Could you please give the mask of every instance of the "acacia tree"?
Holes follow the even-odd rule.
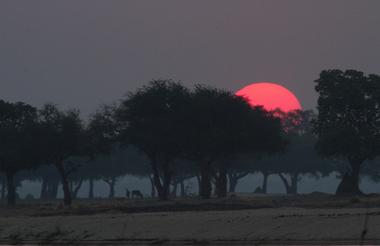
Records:
[[[309,110],[304,111],[302,110],[295,110],[288,112],[276,112],[280,117],[289,143],[287,151],[282,155],[278,157],[281,159],[277,168],[277,173],[283,182],[288,194],[297,194],[298,190],[298,183],[301,179],[301,174],[308,174],[318,178],[321,175],[326,175],[333,170],[331,166],[325,161],[318,157],[314,147],[315,146],[316,138],[312,128],[312,122],[316,116],[313,111]]]
[[[179,159],[175,160],[175,169],[174,174],[172,180],[172,186],[173,188],[171,192],[172,197],[176,197],[178,188],[179,185],[180,189],[180,193],[181,197],[185,197],[187,195],[186,193],[186,189],[184,181],[188,179],[190,179],[196,176],[198,171],[197,166],[195,163],[189,160],[185,159]]]
[[[89,184],[89,198],[92,199],[94,198],[94,179],[100,178],[99,167],[95,167],[94,165],[99,164],[97,159],[101,158],[105,158],[110,156],[116,141],[117,133],[117,123],[115,115],[116,105],[102,105],[91,117],[87,126],[85,130],[86,139],[85,150],[85,154],[89,159],[84,168],[85,172],[84,173],[88,180]],[[114,197],[114,188],[116,181],[109,181],[109,179],[103,179],[106,183],[110,185],[110,195],[108,196]],[[107,165],[105,163],[105,168]]]
[[[218,186],[223,186],[226,180],[226,166],[221,162],[233,155],[239,146],[235,146],[240,139],[241,127],[237,126],[239,124],[244,124],[245,120],[236,119],[235,115],[240,114],[244,117],[251,107],[242,99],[233,95],[232,93],[222,90],[201,85],[197,85],[192,95],[191,108],[188,112],[191,118],[191,124],[187,132],[189,141],[186,149],[188,157],[193,160],[198,164],[200,173],[199,180],[199,194],[203,199],[207,199],[211,197],[212,187],[211,183],[213,176]],[[222,192],[223,188],[218,187],[218,193]],[[220,165],[214,166],[218,160]]]
[[[273,113],[281,119],[282,124],[288,144],[284,152],[274,155],[266,157],[260,160],[257,168],[264,176],[261,192],[266,194],[267,188],[267,182],[269,174],[277,174],[283,182],[288,194],[296,194],[298,191],[298,183],[301,179],[301,175],[307,174],[317,178],[321,176],[328,175],[333,169],[329,162],[320,158],[315,150],[316,137],[312,130],[312,121],[315,117],[314,111],[306,111],[298,110],[287,112],[277,110]]]
[[[362,175],[366,177],[371,181],[374,183],[379,183],[380,181],[380,165],[378,165],[379,159],[380,158],[376,158],[375,160],[369,161],[363,166]]]
[[[379,146],[380,142],[380,76],[376,75],[370,75],[366,76],[361,72],[353,70],[326,70],[321,72],[319,79],[316,80],[316,90],[319,94],[318,105],[318,115],[315,125],[315,130],[318,135],[317,149],[323,155],[327,157],[343,158],[348,161],[350,169],[344,176],[337,190],[336,194],[361,194],[359,187],[359,176],[362,163],[367,160],[375,158],[380,152]]]
[[[236,188],[239,180],[247,176],[249,173],[248,171],[236,169],[233,169],[227,172],[227,173],[229,184],[229,186],[228,191],[232,193],[236,191]]]
[[[8,205],[15,205],[16,195],[15,174],[21,170],[28,168],[36,167],[38,164],[38,156],[35,150],[36,140],[38,137],[36,130],[37,126],[37,110],[31,106],[21,102],[11,103],[0,100],[0,167],[0,171],[5,173],[5,176],[7,180],[7,191]]]
[[[168,80],[155,80],[133,93],[129,93],[127,97],[121,104],[118,110],[117,117],[120,129],[120,140],[125,143],[134,145],[149,158],[153,174],[153,180],[160,199],[167,200],[169,195],[169,190],[173,172],[173,162],[183,151],[183,143],[185,140],[183,134],[186,130],[187,121],[186,116],[186,109],[189,102],[189,91],[179,83]]]
[[[50,104],[46,104],[39,112],[39,119],[41,127],[41,131],[39,139],[40,141],[40,145],[44,152],[45,163],[54,165],[57,169],[61,180],[64,196],[64,205],[71,205],[72,199],[69,181],[69,175],[75,171],[76,167],[68,158],[83,155],[85,143],[84,127],[77,110],[70,110],[65,112],[61,111],[54,105]]]
[[[89,159],[95,159],[97,155],[109,154],[113,148],[116,141],[117,136],[118,124],[116,120],[116,105],[102,105],[90,118],[89,122],[86,127],[85,131],[86,137],[86,143],[85,154],[88,155]]]
[[[327,175],[333,171],[333,166],[326,160],[319,157],[316,152],[314,147],[316,141],[314,137],[306,136],[294,136],[289,138],[289,144],[285,152],[281,154],[266,157],[259,161],[259,168],[263,174],[277,174],[282,181],[286,189],[286,194],[297,194],[298,190],[298,184],[301,179],[302,175],[309,175],[316,178]],[[267,180],[264,175],[264,180],[262,188],[262,192],[266,194]]]
[[[253,155],[250,153],[243,153],[238,155],[238,156],[228,168],[227,173],[229,184],[229,192],[235,192],[239,181],[241,179],[252,173],[255,173],[259,171],[264,173],[264,169],[259,168],[260,161],[259,163],[260,157],[260,155]]]
[[[37,179],[41,181],[41,187],[40,198],[43,199],[56,199],[57,197],[58,189],[60,181],[60,177],[59,174],[54,166],[50,166],[44,165],[39,168],[34,172],[37,176],[38,178]]]
[[[149,160],[145,154],[137,149],[135,146],[129,145],[128,147],[123,150],[122,160],[123,166],[124,164],[126,169],[125,171],[127,175],[131,175],[140,178],[148,178],[150,182],[151,186],[151,196],[152,198],[156,196],[156,190],[152,175],[152,169]]]
[[[115,187],[120,177],[124,176],[128,173],[129,166],[126,160],[125,152],[125,148],[119,145],[115,145],[110,153],[106,155],[100,156],[95,160],[95,167],[97,165],[98,177],[109,186],[109,193],[108,198],[114,198],[115,194]]]
[[[251,107],[245,98],[237,96],[230,92],[200,85],[197,85],[193,93],[190,113],[191,121],[188,132],[189,145],[187,149],[189,157],[197,161],[200,168],[200,196],[205,199],[210,198],[212,189],[211,179],[214,178],[216,186],[216,192],[218,197],[225,197],[227,192],[227,173],[230,166],[239,154],[248,152],[253,153],[270,151],[281,147],[283,143],[281,133],[281,126],[279,120],[264,110],[260,107]]]

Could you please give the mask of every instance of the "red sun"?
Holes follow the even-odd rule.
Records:
[[[284,112],[288,112],[294,110],[298,110],[302,109],[299,101],[295,95],[290,91],[284,87],[278,84],[270,82],[256,82],[258,83],[253,83],[243,88],[236,92],[236,95],[244,97],[248,99],[249,103],[253,106],[257,106],[262,105],[267,111],[273,110],[278,108]]]

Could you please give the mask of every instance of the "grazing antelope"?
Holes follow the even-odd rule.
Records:
[[[132,199],[136,197],[137,198],[141,198],[142,199],[143,198],[143,194],[138,190],[132,190],[132,191],[131,195]]]

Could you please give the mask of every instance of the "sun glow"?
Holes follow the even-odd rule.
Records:
[[[294,110],[298,110],[303,109],[298,99],[291,91],[284,87],[276,83],[270,82],[257,82],[244,87],[235,93],[236,95],[245,97],[249,102],[252,106],[263,106],[266,110],[270,110],[279,109],[285,112],[288,112]]]

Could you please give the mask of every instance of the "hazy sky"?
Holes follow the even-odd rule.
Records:
[[[235,91],[248,83],[256,81],[275,81],[284,85],[296,94],[305,108],[313,108],[316,103],[313,80],[317,78],[320,71],[327,68],[352,68],[380,74],[380,1],[350,0],[282,0],[240,1],[236,0],[152,1],[73,0],[19,1],[5,0],[0,2],[0,98],[13,101],[22,100],[37,106],[45,102],[54,102],[65,107],[77,107],[87,114],[95,110],[98,104],[110,102],[119,99],[129,90],[133,90],[154,78],[174,78],[189,86],[201,82]]]

